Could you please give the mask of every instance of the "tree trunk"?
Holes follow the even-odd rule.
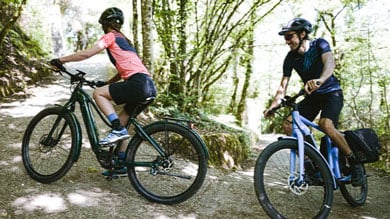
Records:
[[[143,55],[142,53],[143,62],[148,69],[151,74],[153,74],[153,39],[152,28],[153,24],[152,15],[152,0],[142,0],[141,3],[142,28],[142,35]]]
[[[132,7],[133,11],[132,15],[133,13],[132,29],[131,27],[133,34],[133,39],[134,45],[136,50],[139,54],[141,57],[140,51],[141,53],[140,48],[139,36],[138,29],[139,16],[138,9],[138,0],[133,0],[132,3],[133,1]]]
[[[254,31],[253,27],[256,26],[252,23],[256,20],[254,15],[251,16],[251,21],[252,25],[250,25],[248,33],[246,36],[247,40],[246,41],[246,46],[243,48],[246,48],[245,54],[242,58],[242,61],[244,66],[246,70],[245,73],[245,77],[242,88],[240,100],[239,100],[236,113],[236,117],[238,121],[242,121],[242,115],[245,110],[246,102],[248,94],[248,89],[250,85],[251,79],[253,72],[252,64],[254,55]]]

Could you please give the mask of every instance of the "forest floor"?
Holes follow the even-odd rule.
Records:
[[[0,218],[101,218],[230,218],[267,218],[256,197],[253,182],[253,172],[255,161],[262,148],[275,138],[275,136],[266,136],[257,144],[252,147],[252,155],[242,166],[242,170],[228,171],[209,167],[206,179],[200,190],[191,199],[176,205],[164,205],[149,202],[135,191],[126,177],[111,181],[107,181],[100,173],[103,169],[99,165],[89,147],[87,139],[83,139],[83,147],[80,159],[72,168],[68,174],[58,181],[50,184],[41,184],[29,178],[23,166],[21,158],[21,142],[24,131],[28,123],[37,112],[48,104],[54,104],[69,93],[61,83],[55,81],[51,84],[30,89],[31,96],[26,99],[10,99],[0,104]],[[341,195],[339,191],[335,191],[334,203],[329,218],[390,218],[390,176],[367,166],[369,189],[367,201],[364,206],[353,208],[348,205]]]

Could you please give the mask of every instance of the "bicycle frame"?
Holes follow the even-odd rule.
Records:
[[[90,143],[93,151],[96,154],[100,152],[101,147],[99,144],[99,139],[97,127],[96,122],[94,118],[92,109],[95,109],[99,116],[104,122],[107,126],[111,127],[110,123],[99,109],[94,100],[87,93],[82,87],[82,81],[76,85],[73,91],[71,97],[67,103],[62,108],[67,112],[73,113],[75,109],[76,102],[79,103],[82,116],[87,132]],[[144,131],[141,125],[137,122],[135,118],[129,118],[127,125],[127,130],[132,123],[136,130],[136,134],[142,138],[148,140],[155,149],[161,156],[167,156],[155,140]],[[155,165],[155,162],[140,162],[132,163],[123,161],[123,164],[127,166],[136,166],[151,167]],[[80,145],[77,154],[75,154],[75,160],[77,160],[81,147]],[[75,120],[79,127],[79,123],[76,118]]]
[[[100,147],[98,142],[99,142],[98,132],[95,119],[92,113],[92,106],[106,125],[111,126],[100,110],[98,108],[96,104],[92,99],[86,92],[86,91],[82,89],[82,83],[78,83],[74,89],[72,93],[71,97],[67,103],[62,107],[69,112],[74,112],[76,103],[77,102],[79,103],[82,116],[87,132],[90,143],[92,148],[95,153],[97,153]]]
[[[327,165],[331,175],[333,176],[333,185],[334,189],[338,189],[338,185],[336,179],[340,181],[345,181],[349,180],[350,176],[342,178],[340,173],[338,153],[338,148],[332,145],[331,139],[327,136],[325,137],[326,141],[327,158],[325,159],[319,150],[319,147],[315,141],[313,136],[309,128],[309,126],[323,133],[319,126],[299,114],[299,113],[295,106],[292,112],[292,131],[293,129],[292,136],[298,141],[299,173],[300,171],[299,180],[301,183],[304,179],[304,153],[305,141],[304,137],[309,137],[310,142],[305,145],[309,145],[316,149],[317,152]],[[296,150],[291,150],[290,155],[290,179],[294,179],[295,162],[297,158]]]
[[[78,70],[76,74],[68,72],[60,63],[52,61],[60,69],[54,70],[70,76],[70,98],[62,103],[44,109],[31,119],[24,133],[21,148],[23,165],[31,178],[42,183],[51,183],[57,181],[67,174],[74,164],[80,157],[82,145],[82,129],[79,122],[84,121],[87,134],[94,154],[101,167],[105,169],[102,174],[108,181],[127,175],[129,180],[136,191],[149,201],[165,204],[177,204],[190,198],[199,190],[205,179],[207,172],[207,161],[209,157],[206,145],[194,128],[193,121],[166,117],[161,120],[146,124],[137,120],[137,116],[154,101],[155,96],[149,96],[141,101],[134,103],[132,110],[128,111],[127,124],[122,123],[128,129],[132,125],[135,132],[130,140],[119,140],[106,145],[99,144],[100,127],[113,127],[90,94],[90,90],[82,86],[88,86],[93,89],[102,83],[88,80],[83,76],[87,74]],[[97,119],[96,112],[107,126],[94,120]],[[77,103],[80,105],[80,113],[75,111]],[[121,156],[123,151],[125,156]]]

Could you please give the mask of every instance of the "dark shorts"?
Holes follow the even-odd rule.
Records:
[[[332,120],[335,127],[337,128],[340,113],[343,107],[343,95],[342,90],[324,94],[315,94],[308,96],[298,104],[298,109],[300,114],[311,121],[315,119],[319,112],[321,111],[320,118],[327,118]]]
[[[114,102],[118,105],[125,104],[124,109],[128,114],[131,114],[133,110],[137,105],[138,103],[143,102],[149,97],[156,97],[157,94],[155,86],[152,78],[145,74],[141,73],[137,73],[126,80],[114,83],[109,85],[109,91],[112,98]]]

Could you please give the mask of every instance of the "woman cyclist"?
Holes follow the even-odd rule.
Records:
[[[95,45],[85,50],[66,56],[51,60],[52,65],[59,67],[68,62],[82,61],[95,55],[106,49],[108,55],[110,60],[117,70],[117,74],[106,82],[98,81],[98,88],[93,92],[93,97],[101,111],[105,114],[112,125],[112,129],[107,136],[99,141],[102,146],[106,146],[112,143],[129,138],[128,130],[122,125],[126,124],[132,111],[138,102],[143,102],[147,97],[156,97],[156,88],[148,70],[143,64],[131,42],[120,30],[124,21],[123,12],[114,6],[105,10],[100,16],[99,21],[105,34],[101,37]],[[124,104],[124,110],[118,115],[115,111],[111,100],[118,104]],[[119,156],[123,158],[126,144],[120,148]]]

